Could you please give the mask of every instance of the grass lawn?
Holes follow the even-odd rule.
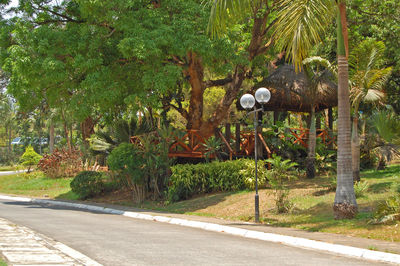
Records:
[[[22,166],[18,166],[19,165],[15,166],[0,166],[0,171],[14,171],[24,169],[24,167]]]
[[[7,266],[6,262],[1,258],[1,255],[0,257],[0,266]]]
[[[15,195],[22,195],[36,197],[56,198],[75,199],[78,197],[70,191],[70,187],[69,185],[73,178],[68,178],[54,179],[48,178],[41,172],[34,172],[29,174],[23,173],[18,174],[14,175],[0,176],[0,193]]]
[[[400,181],[400,164],[390,166],[386,169],[381,171],[368,170],[361,173],[361,180],[369,184],[364,196],[357,199],[359,207],[359,213],[355,219],[349,220],[334,220],[332,206],[336,193],[328,188],[331,182],[329,177],[318,177],[314,179],[300,179],[290,183],[291,190],[290,197],[295,206],[290,214],[275,214],[274,209],[274,196],[271,189],[263,189],[259,191],[260,197],[260,219],[263,223],[275,226],[298,228],[303,230],[335,233],[361,237],[391,241],[400,241],[400,227],[398,223],[383,225],[375,225],[370,223],[374,211],[378,203],[395,194],[393,186]],[[134,205],[131,200],[131,193],[119,191],[93,199],[91,201],[111,203],[169,212],[222,218],[226,219],[248,221],[254,220],[254,191],[246,191],[223,193],[218,193],[199,196],[192,199],[167,205],[157,202],[148,201],[140,205]],[[48,196],[49,198],[76,199],[76,195],[70,191],[69,184],[72,178],[58,179],[48,179],[39,172],[32,175],[22,174],[0,177],[0,193],[41,197]]]

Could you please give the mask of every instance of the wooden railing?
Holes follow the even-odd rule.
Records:
[[[308,140],[309,134],[309,129],[303,128],[289,128],[290,132],[294,137],[295,138],[293,143],[303,145],[301,146],[307,147]],[[331,145],[336,145],[336,136],[330,135],[328,131],[325,129],[317,129],[316,132],[316,136],[317,138],[321,138],[322,142],[323,143],[328,146]]]
[[[221,139],[225,150],[231,159],[235,156],[249,156],[254,154],[255,137],[254,132],[247,131],[240,131],[240,127],[236,126],[235,136],[231,135],[230,128],[226,127],[224,135],[220,130],[216,130],[215,137]],[[189,130],[182,135],[182,137],[175,137],[175,141],[171,145],[169,149],[169,157],[205,158],[205,154],[208,152],[206,145],[206,139],[204,136],[200,135],[198,130]],[[309,129],[301,128],[290,128],[289,131],[293,137],[292,141],[307,148]],[[317,138],[321,138],[322,142],[326,145],[336,145],[336,137],[329,135],[328,131],[324,129],[319,129],[317,132]],[[262,134],[258,132],[259,143],[263,146],[261,155],[265,155],[270,159],[272,152]],[[140,136],[133,136],[131,139],[131,143],[142,146],[142,141]],[[208,158],[214,158],[216,154],[208,154]]]
[[[204,144],[205,144],[205,138],[198,133],[198,130],[189,130],[180,138],[176,137],[176,141],[170,146],[169,153],[169,157],[184,157],[199,158],[203,158],[206,151]]]

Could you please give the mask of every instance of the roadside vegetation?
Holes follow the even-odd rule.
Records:
[[[267,186],[260,190],[260,219],[263,224],[273,226],[290,227],[309,231],[334,233],[390,241],[400,241],[400,230],[394,220],[383,223],[376,223],[375,214],[378,206],[389,198],[397,194],[400,181],[400,164],[394,164],[381,171],[369,170],[361,171],[361,179],[366,185],[357,199],[360,211],[354,220],[334,220],[331,206],[335,194],[333,176],[320,176],[313,179],[308,179],[303,176],[298,179],[289,181],[285,184],[290,191],[289,197],[291,204],[290,211],[285,213],[276,212],[276,195],[271,187]],[[127,189],[115,190],[111,189],[104,191],[95,197],[87,200],[91,202],[107,203],[175,213],[212,217],[240,221],[254,221],[254,192],[249,189],[232,192],[223,192],[206,194],[202,193],[190,199],[171,203],[147,200],[139,204],[132,201],[132,195]],[[72,178],[53,179],[47,178],[40,172],[28,174],[22,174],[0,177],[0,193],[70,200],[75,200],[79,198],[78,194],[71,191],[70,186]]]
[[[268,1],[252,0],[212,1],[195,0],[131,1],[60,1],[36,0],[19,2],[13,7],[0,0],[0,171],[25,169],[29,172],[0,177],[0,193],[59,199],[105,202],[163,211],[207,216],[244,221],[254,221],[255,155],[259,157],[257,168],[261,207],[261,222],[266,225],[291,227],[310,231],[331,232],[399,242],[400,206],[399,164],[392,163],[400,156],[400,29],[400,1],[386,0],[345,1],[297,0]],[[268,100],[254,117],[240,107],[241,95],[252,94],[261,87],[269,93]]]
[[[6,262],[0,257],[0,266],[7,266]]]

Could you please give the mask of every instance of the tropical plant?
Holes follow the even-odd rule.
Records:
[[[346,12],[346,0],[312,0],[308,1],[298,0],[278,0],[275,28],[275,39],[280,50],[285,50],[288,58],[299,68],[313,46],[321,40],[321,34],[332,21],[333,16],[336,10],[337,26],[337,46],[338,68],[338,149],[337,176],[338,182],[335,199],[333,207],[335,218],[339,219],[348,218],[353,218],[358,211],[358,208],[354,192],[351,157],[351,145],[350,106],[348,84],[348,38]],[[217,0],[213,1],[213,7],[210,19],[211,28],[217,31],[226,26],[225,22],[233,17],[237,17],[256,6],[260,5],[265,2],[262,0],[253,1],[249,0],[242,1],[238,0]]]
[[[306,74],[310,83],[310,87],[308,91],[307,99],[309,100],[311,108],[310,112],[311,120],[307,146],[308,152],[306,163],[307,178],[314,178],[316,173],[315,167],[316,131],[315,111],[317,102],[316,101],[317,95],[321,95],[330,94],[328,90],[333,90],[327,86],[323,86],[323,81],[330,77],[334,77],[335,71],[329,61],[320,57],[314,56],[316,57],[310,57],[303,60],[303,65]]]
[[[42,157],[41,155],[37,154],[34,150],[32,146],[28,146],[25,151],[22,155],[20,159],[21,164],[25,166],[28,166],[27,173],[30,173],[31,169],[31,167],[38,164]]]
[[[38,164],[38,168],[45,173],[47,177],[54,178],[74,176],[82,170],[83,163],[82,162],[82,154],[79,150],[73,149],[72,150],[66,149],[56,149],[50,154],[45,154],[40,160]]]
[[[146,196],[146,187],[144,167],[146,162],[142,155],[140,150],[131,143],[122,143],[114,149],[112,151],[108,158],[108,164],[110,169],[118,173],[120,178],[124,180],[128,187],[133,193],[133,200],[138,203],[143,202]]]
[[[154,131],[154,129],[151,125],[148,116],[144,116],[139,123],[138,118],[132,118],[128,120],[121,119],[114,122],[105,130],[98,130],[90,139],[89,137],[90,148],[94,154],[101,154],[105,156],[109,155],[113,149],[122,143],[129,143],[132,136],[137,136],[148,133]]]
[[[267,174],[268,181],[275,194],[275,204],[277,213],[284,213],[289,212],[293,205],[289,199],[289,195],[290,189],[286,182],[297,178],[295,174],[291,171],[298,164],[289,160],[283,160],[282,157],[273,154],[271,158],[267,159],[266,162],[271,164],[271,170]]]
[[[390,197],[384,201],[378,204],[377,210],[376,210],[374,214],[374,219],[371,221],[374,223],[388,223],[400,220],[400,194],[397,194],[397,195]]]
[[[352,161],[353,177],[355,181],[360,181],[360,141],[358,125],[360,119],[359,112],[361,102],[372,103],[378,103],[382,104],[385,96],[383,89],[387,80],[391,73],[392,67],[381,68],[383,54],[385,47],[383,43],[372,40],[365,40],[357,47],[352,52],[349,59],[351,67],[350,73],[351,77],[351,89],[350,93],[353,109],[352,132]]]
[[[209,138],[208,138],[203,145],[206,150],[206,151],[204,154],[206,161],[210,161],[211,157],[214,156],[217,160],[221,160],[222,158],[222,156],[226,156],[228,154],[223,151],[223,141],[219,138],[213,136]]]
[[[376,112],[372,115],[372,121],[373,125],[379,133],[379,136],[387,142],[397,145],[400,145],[400,117],[391,110],[383,110]]]
[[[369,185],[367,181],[357,181],[359,182],[355,182],[354,187],[355,194],[356,198],[364,197],[366,192],[369,187]]]
[[[78,195],[80,199],[85,199],[96,196],[102,193],[105,189],[105,184],[103,174],[99,172],[91,171],[82,171],[71,181],[70,186],[72,191]]]

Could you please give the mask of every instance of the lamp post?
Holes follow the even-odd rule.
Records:
[[[250,94],[245,94],[241,97],[240,102],[241,106],[245,109],[249,111],[247,114],[254,113],[254,122],[255,144],[255,222],[258,223],[259,221],[259,202],[258,187],[257,164],[258,157],[257,150],[258,149],[257,144],[257,129],[258,125],[257,112],[264,112],[263,107],[270,99],[271,95],[269,90],[265,88],[260,88],[256,90],[255,97]],[[255,102],[256,101],[262,105],[262,108],[256,109]],[[254,107],[253,111],[250,110]]]

